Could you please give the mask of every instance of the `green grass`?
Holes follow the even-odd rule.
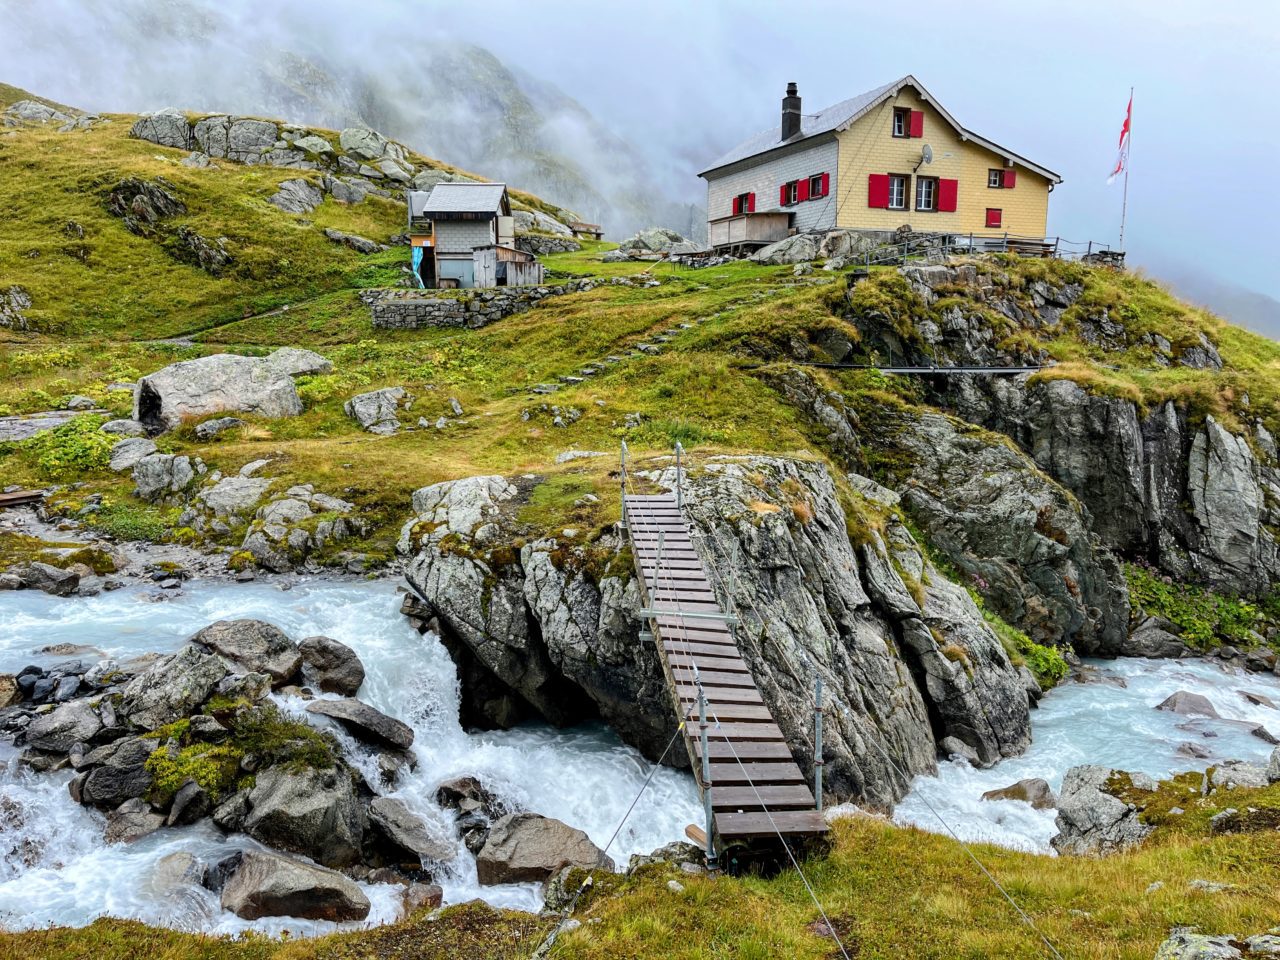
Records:
[[[1181,639],[1194,650],[1207,651],[1225,644],[1246,648],[1256,646],[1269,629],[1280,627],[1280,592],[1271,589],[1256,602],[1176,581],[1145,565],[1128,563],[1124,567],[1131,604],[1137,616],[1154,615],[1167,619],[1179,628]]]

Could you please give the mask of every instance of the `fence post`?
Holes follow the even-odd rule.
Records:
[[[1092,241],[1089,239],[1087,247],[1087,252],[1086,256],[1091,256],[1092,252]]]
[[[676,484],[677,504],[678,510],[683,510],[683,479],[682,462],[683,448],[681,442],[677,441],[675,448],[676,474]]]
[[[714,868],[715,856],[713,837],[714,824],[713,819],[712,788],[708,742],[707,706],[705,692],[699,680],[699,721],[702,758],[702,773],[705,827],[706,859],[709,870]]]
[[[814,790],[816,809],[820,812],[823,808],[823,768],[824,764],[823,755],[822,730],[822,679],[820,675],[815,675],[814,741]]]
[[[620,509],[621,513],[620,522],[620,529],[625,533],[628,529],[626,507],[627,465],[627,460],[628,448],[624,439],[621,443],[620,472],[621,504]]]

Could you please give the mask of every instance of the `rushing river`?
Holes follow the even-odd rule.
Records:
[[[1263,725],[1272,733],[1280,736],[1280,710],[1247,702],[1242,692],[1256,692],[1280,705],[1280,677],[1270,674],[1245,674],[1214,661],[1166,661],[1133,658],[1093,663],[1101,675],[1101,682],[1064,684],[1050,692],[1032,714],[1033,745],[1022,755],[981,771],[962,761],[941,762],[938,777],[916,777],[911,793],[895,808],[895,820],[936,832],[945,832],[930,804],[961,838],[1037,852],[1051,852],[1049,841],[1056,832],[1054,810],[1037,811],[1020,801],[981,801],[982,793],[1032,776],[1045,779],[1056,792],[1070,766],[1093,763],[1162,777],[1229,759],[1266,762],[1274,746],[1249,733],[1239,721]],[[1213,704],[1223,720],[1184,717],[1154,708],[1178,689],[1201,693]],[[1176,752],[1186,742],[1209,750],[1212,758],[1200,761]]]
[[[558,731],[538,725],[500,733],[466,733],[458,723],[459,695],[455,667],[437,638],[419,636],[397,612],[399,599],[391,584],[313,581],[286,591],[272,585],[193,584],[159,602],[154,588],[131,587],[90,599],[55,599],[34,591],[0,594],[0,673],[61,659],[33,653],[56,642],[88,645],[115,659],[178,648],[196,630],[219,618],[252,617],[275,623],[296,639],[325,633],[356,649],[368,670],[360,698],[414,726],[417,769],[399,780],[393,794],[448,834],[452,817],[433,803],[435,786],[449,777],[473,774],[514,804],[579,826],[603,847],[653,767],[603,727]],[[1103,682],[1063,684],[1032,713],[1034,742],[1026,754],[985,771],[960,762],[943,762],[937,778],[919,777],[895,814],[897,821],[941,831],[930,803],[962,838],[1048,852],[1055,814],[1013,801],[981,802],[981,793],[1026,777],[1044,777],[1056,790],[1070,765],[1095,762],[1159,776],[1207,765],[1177,753],[1178,745],[1191,741],[1211,751],[1214,759],[1266,759],[1272,747],[1228,720],[1262,723],[1280,734],[1280,710],[1248,704],[1241,691],[1255,691],[1280,704],[1280,677],[1233,673],[1216,663],[1121,660],[1097,665]],[[215,895],[189,885],[175,889],[160,881],[155,866],[165,855],[183,850],[209,862],[254,843],[242,835],[225,837],[211,825],[160,830],[132,845],[105,845],[102,815],[73,803],[66,788],[71,773],[36,774],[19,767],[15,748],[0,744],[0,926],[80,925],[107,914],[182,928],[231,933],[247,930],[312,934],[335,928],[336,924],[282,919],[247,922],[221,910]],[[687,774],[661,768],[609,851],[617,862],[682,837],[685,824],[702,822],[695,784]],[[537,885],[479,886],[472,858],[460,844],[454,872],[438,877],[449,903],[479,897],[496,904],[535,910],[541,905]],[[1207,695],[1225,720],[1191,720],[1152,708],[1180,688]],[[399,914],[399,887],[383,884],[361,884],[374,906],[367,923],[387,923]],[[339,731],[338,735],[370,783],[378,782],[373,754]],[[281,698],[281,706],[301,714],[301,701]]]
[[[152,588],[128,588],[89,599],[55,599],[35,591],[0,594],[0,672],[15,672],[28,663],[49,664],[66,657],[39,657],[32,652],[55,642],[87,645],[119,660],[150,651],[174,651],[198,629],[218,619],[247,617],[271,621],[296,639],[324,633],[353,647],[368,672],[358,697],[414,727],[417,769],[401,777],[392,793],[448,835],[453,817],[434,804],[435,785],[454,776],[473,775],[519,807],[554,817],[583,830],[603,848],[653,766],[602,726],[560,731],[537,725],[493,733],[468,733],[458,724],[459,696],[455,666],[435,636],[419,636],[398,613],[399,598],[390,584],[314,581],[284,591],[273,585],[190,584],[179,595],[157,602]],[[131,845],[105,845],[102,816],[72,801],[67,790],[70,773],[36,774],[19,767],[15,748],[0,744],[0,855],[0,926],[82,925],[106,914],[183,928],[232,933],[250,928],[269,932],[318,933],[337,924],[282,919],[247,922],[221,909],[214,894],[184,886],[178,894],[152,879],[157,862],[167,854],[185,850],[209,862],[254,843],[245,836],[224,837],[211,825],[161,830]],[[658,771],[608,852],[618,862],[683,837],[685,824],[701,822],[701,808],[691,776],[665,768]],[[454,872],[438,877],[448,903],[480,897],[494,904],[536,910],[542,905],[538,885],[479,886],[473,858],[460,843]],[[385,884],[360,884],[374,905],[367,923],[387,923],[399,914],[399,887]],[[372,754],[341,732],[337,733],[370,783],[379,782]],[[301,711],[301,701],[281,698],[283,708]]]

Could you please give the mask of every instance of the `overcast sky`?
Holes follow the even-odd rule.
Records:
[[[703,195],[695,170],[739,140],[777,122],[785,82],[797,81],[807,113],[909,73],[915,74],[962,124],[1060,173],[1065,179],[1050,199],[1050,232],[1075,240],[1117,241],[1121,184],[1105,185],[1130,86],[1136,88],[1127,247],[1137,263],[1199,267],[1225,281],[1280,298],[1274,246],[1280,202],[1273,171],[1279,133],[1280,3],[1257,0],[1072,0],[1068,3],[991,0],[966,4],[920,0],[910,6],[797,0],[788,3],[655,0],[621,4],[592,0],[487,0],[483,3],[429,1],[225,0],[209,6],[248,34],[278,34],[281,46],[302,41],[350,48],[379,70],[379,46],[448,33],[486,46],[512,65],[559,87],[648,154],[668,190],[679,197]],[[115,49],[84,25],[123,8],[112,0],[0,0],[0,21],[20,28],[0,33],[0,78],[75,104],[130,111],[158,105],[129,103],[140,76],[206,70],[213,76],[224,53],[210,46],[207,64],[187,50],[181,63],[156,63],[156,53]],[[183,15],[205,0],[133,0]]]

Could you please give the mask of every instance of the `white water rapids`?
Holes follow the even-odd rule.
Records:
[[[55,643],[85,644],[121,660],[150,651],[173,651],[201,627],[223,618],[258,618],[275,624],[295,639],[323,633],[352,646],[368,672],[358,697],[415,729],[416,771],[402,775],[391,794],[449,835],[453,817],[433,803],[436,784],[454,776],[473,775],[518,807],[554,817],[583,830],[603,848],[653,766],[601,725],[562,731],[535,725],[506,732],[468,733],[458,724],[459,694],[455,667],[438,638],[419,635],[398,612],[399,600],[391,584],[314,581],[283,591],[272,585],[190,584],[174,598],[154,603],[155,589],[128,588],[89,599],[54,599],[36,591],[3,594],[0,603],[0,672],[16,672],[29,663],[48,665],[67,657],[39,657],[32,652]],[[164,829],[131,845],[105,845],[102,816],[73,802],[66,789],[71,773],[41,774],[20,769],[15,748],[4,743],[0,755],[0,926],[82,925],[106,914],[181,928],[231,933],[247,929],[310,934],[352,925],[281,919],[248,922],[220,909],[216,895],[186,885],[177,893],[151,881],[157,862],[167,854],[185,850],[210,863],[254,842],[241,835],[224,838],[214,826]],[[660,768],[608,852],[617,863],[682,837],[685,825],[703,819],[696,789],[688,773]],[[455,872],[437,877],[448,903],[481,897],[493,904],[535,910],[542,906],[538,885],[479,886],[473,858],[459,840]],[[384,923],[397,918],[400,887],[384,884],[360,884],[374,906],[367,923]],[[335,730],[369,783],[379,783],[372,753]],[[301,711],[301,702],[283,698],[282,706]]]
[[[284,592],[275,585],[194,583],[159,603],[154,588],[131,587],[90,599],[55,599],[35,591],[0,594],[0,672],[15,672],[30,662],[48,666],[61,658],[35,655],[34,650],[56,643],[84,644],[116,659],[177,649],[193,632],[219,618],[252,617],[275,623],[296,639],[323,633],[355,648],[368,672],[358,697],[413,726],[418,768],[399,780],[392,794],[447,833],[452,818],[432,802],[436,784],[450,777],[473,774],[517,806],[560,819],[587,832],[598,845],[605,845],[653,766],[601,726],[560,731],[537,725],[499,733],[466,733],[458,723],[459,697],[455,667],[435,636],[420,637],[398,613],[398,598],[391,584],[313,581]],[[1070,765],[1100,763],[1160,775],[1206,765],[1175,753],[1178,744],[1191,741],[1212,750],[1215,759],[1265,759],[1271,746],[1226,722],[1188,719],[1152,709],[1169,694],[1180,689],[1206,694],[1224,718],[1261,723],[1280,733],[1280,711],[1247,704],[1240,691],[1258,691],[1280,704],[1280,677],[1231,673],[1215,663],[1120,660],[1099,666],[1103,674],[1127,682],[1069,683],[1050,693],[1033,714],[1034,742],[1026,754],[981,772],[961,762],[942,763],[938,778],[920,777],[895,813],[896,820],[939,832],[942,828],[924,801],[931,802],[963,838],[1046,852],[1055,814],[1012,801],[982,802],[981,793],[1025,777],[1042,776],[1056,789]],[[73,803],[66,788],[71,773],[39,774],[20,768],[13,746],[0,744],[0,926],[12,928],[85,924],[102,915],[136,918],[149,923],[212,932],[321,933],[346,924],[278,919],[246,922],[220,909],[216,895],[189,885],[172,888],[156,880],[156,864],[167,854],[185,850],[210,863],[254,842],[241,835],[225,837],[211,825],[164,829],[132,845],[105,845],[102,815]],[[682,837],[684,825],[703,819],[695,787],[689,774],[660,768],[608,853],[618,862]],[[479,886],[472,858],[459,842],[455,873],[439,877],[448,903],[479,897],[498,905],[537,910],[541,902],[537,885]],[[387,923],[399,914],[398,886],[361,884],[374,906],[367,923]],[[379,782],[370,752],[338,733],[369,782]],[[285,709],[301,710],[301,702],[282,699]]]
[[[945,832],[930,803],[961,838],[1041,853],[1052,852],[1049,842],[1056,832],[1054,810],[1037,811],[1021,801],[981,801],[982,793],[1026,778],[1041,777],[1057,792],[1068,768],[1082,764],[1098,764],[1161,778],[1180,771],[1201,770],[1215,762],[1232,759],[1266,762],[1274,746],[1246,731],[1245,726],[1261,724],[1280,737],[1280,709],[1249,704],[1242,692],[1257,692],[1280,705],[1280,677],[1270,674],[1246,674],[1216,661],[1171,661],[1128,658],[1093,664],[1101,672],[1101,682],[1083,683],[1068,682],[1051,691],[1032,714],[1033,743],[1022,756],[1004,761],[990,769],[978,770],[961,760],[941,762],[938,777],[916,777],[910,793],[895,809],[894,820],[934,832]],[[1201,693],[1213,704],[1223,720],[1184,717],[1154,708],[1178,689]],[[1176,752],[1183,743],[1193,743],[1211,752],[1211,759],[1200,761]]]

